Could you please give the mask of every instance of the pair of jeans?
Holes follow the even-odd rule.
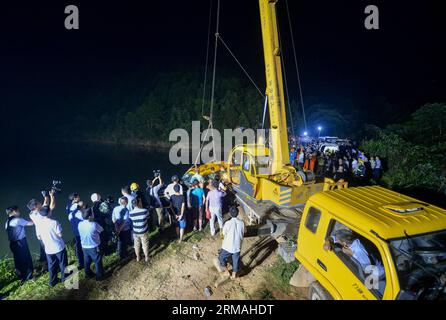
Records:
[[[96,280],[102,280],[103,278],[104,272],[103,268],[102,255],[98,246],[95,248],[82,248],[84,257],[84,266],[85,274],[87,278],[91,278],[95,276],[94,275],[91,270],[90,267],[93,262],[95,266]]]
[[[107,232],[104,225],[104,228],[103,226],[104,231],[100,233],[100,243],[99,248],[102,254],[106,254],[105,255],[109,253],[109,245],[108,247],[109,239],[109,235]]]
[[[226,267],[227,261],[229,257],[232,257],[232,271],[235,273],[237,273],[239,268],[240,252],[232,253],[229,252],[223,249],[221,249],[219,257],[219,260],[220,266],[225,267]]]
[[[118,238],[117,251],[120,257],[123,258],[127,257],[128,253],[127,252],[127,248],[131,243],[131,229],[127,230],[124,230],[119,233]]]
[[[54,286],[57,282],[57,275],[59,270],[61,274],[61,282],[65,282],[65,270],[67,266],[68,262],[67,253],[66,249],[63,249],[63,250],[57,253],[53,254],[46,254],[48,265],[50,282],[49,283],[50,287]]]
[[[209,222],[210,226],[210,231],[212,236],[216,235],[215,234],[215,218],[216,220],[217,218],[220,230],[221,231],[223,227],[223,225],[222,208],[218,207],[209,207],[209,210],[211,214],[211,217]]]
[[[10,248],[13,254],[15,268],[21,280],[25,281],[33,278],[33,264],[32,259],[29,248],[27,242],[25,238],[19,240],[10,242]]]
[[[204,211],[203,206],[199,206],[201,207],[193,207],[191,208],[192,212],[192,216],[194,221],[197,220],[203,220],[203,213]]]
[[[81,269],[84,267],[84,259],[83,248],[82,248],[80,236],[75,236],[75,251],[78,263],[78,268]]]
[[[40,252],[39,261],[42,262],[47,262],[46,254],[43,242],[42,240],[39,240],[39,254]]]
[[[379,168],[374,168],[373,171],[373,179],[375,180],[379,180],[381,176],[381,169]]]

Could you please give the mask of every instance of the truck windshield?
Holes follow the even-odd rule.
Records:
[[[401,289],[405,294],[410,296],[415,299],[430,299],[445,298],[446,270],[446,230],[438,232],[415,236],[407,236],[403,238],[395,239],[390,241],[390,247],[393,255]]]

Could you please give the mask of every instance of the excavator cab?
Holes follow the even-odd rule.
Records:
[[[259,176],[269,176],[271,167],[268,148],[262,145],[252,144],[254,145],[241,145],[237,146],[231,151],[227,165],[227,169],[229,180],[228,182],[238,185],[244,193],[252,197],[256,197],[259,185]]]
[[[231,174],[230,175],[231,179],[235,179],[239,178],[239,172],[242,171],[251,178],[255,178],[259,175],[266,175],[270,174],[271,170],[271,165],[269,155],[269,150],[267,147],[260,145],[239,145],[234,148],[231,152],[229,156],[228,166],[228,170]]]

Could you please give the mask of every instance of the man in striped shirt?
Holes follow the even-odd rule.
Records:
[[[133,210],[129,214],[133,226],[134,248],[136,256],[136,260],[139,262],[141,258],[140,253],[142,247],[144,254],[145,258],[145,262],[148,262],[149,257],[148,254],[149,250],[149,246],[148,223],[149,213],[147,209],[143,208],[140,199],[136,198],[132,201]]]

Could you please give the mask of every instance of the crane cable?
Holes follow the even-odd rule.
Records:
[[[301,82],[299,69],[298,64],[296,51],[294,39],[293,30],[291,22],[291,18],[289,9],[288,2],[289,1],[285,0],[286,8],[291,36],[292,48],[293,46],[294,60],[296,69],[298,84],[299,91],[300,95],[300,99],[302,108],[303,116],[305,131],[307,131],[307,124],[306,119],[305,108],[304,104],[303,97]]]
[[[206,94],[207,75],[208,69],[210,40],[210,36],[212,17],[212,6],[213,0],[210,0],[210,4],[208,24],[207,43],[205,69],[203,89],[202,106],[202,117],[204,117],[204,109]],[[213,128],[212,123],[212,116],[213,100],[211,106],[210,116],[208,120],[209,124],[205,135],[202,143],[201,144],[200,149],[194,162],[194,166],[198,166],[197,165],[200,159],[200,156],[204,146],[204,142],[208,136],[209,130]],[[214,82],[215,80],[215,61],[214,62]],[[217,15],[219,15],[219,11],[218,9]],[[215,56],[214,59],[215,60]]]
[[[253,79],[249,74],[247,71],[240,62],[232,51],[220,35],[218,35],[218,37],[224,46],[228,51],[245,74],[257,90],[262,97],[264,98],[265,96],[259,88]]]
[[[213,147],[213,157],[216,161],[215,139],[214,140],[213,129],[213,113],[215,94],[215,89],[216,67],[217,60],[218,44],[219,33],[220,13],[220,0],[218,0],[217,5],[216,27],[215,38],[214,54],[213,69],[211,99],[210,111],[209,122],[209,127],[211,130],[212,139]]]
[[[197,165],[199,158],[204,146],[204,142],[208,135],[210,129],[211,131],[212,140],[213,146],[213,157],[216,161],[215,142],[213,128],[213,114],[215,98],[216,65],[217,60],[218,44],[219,39],[242,70],[263,98],[266,98],[265,102],[265,106],[262,127],[262,129],[264,125],[267,105],[267,98],[262,92],[257,85],[253,79],[249,74],[223,39],[219,33],[220,15],[220,0],[218,0],[217,4],[216,25],[213,66],[212,85],[211,91],[210,114],[208,119],[209,125],[204,138],[199,152],[195,161],[194,165]],[[207,72],[209,52],[209,38],[211,25],[212,7],[212,0],[209,14],[208,35],[208,40],[206,58],[206,62],[203,91],[202,106],[202,117],[208,118],[204,116],[204,108],[206,91]]]
[[[285,65],[284,56],[285,55],[281,54],[281,62],[282,66],[285,89],[285,91],[287,100],[288,108],[287,108],[289,113],[292,135],[295,136],[294,127],[294,121],[292,113],[291,105],[290,100],[288,87],[287,78]],[[278,26],[277,31],[278,29],[279,47],[281,52],[283,52],[281,37],[280,29]]]
[[[212,5],[213,1],[211,0],[210,1],[209,15],[208,24],[207,40],[206,53],[205,66],[204,79],[203,90],[202,103],[201,114],[203,117],[204,113],[204,109],[206,94],[207,77],[208,67],[209,58],[210,36],[212,17]]]

